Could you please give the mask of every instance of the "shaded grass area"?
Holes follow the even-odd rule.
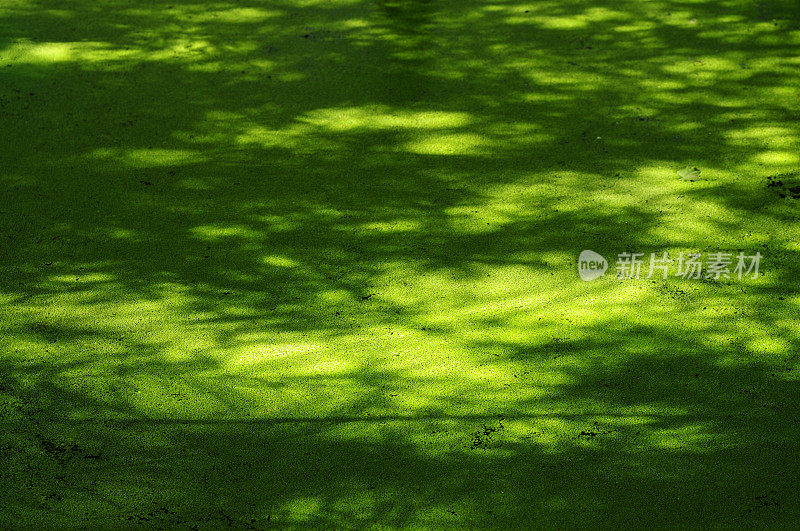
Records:
[[[798,202],[791,193],[798,167],[800,13],[795,2],[217,2],[41,2],[18,0],[0,6],[0,381],[2,523],[5,527],[352,527],[709,526],[784,526],[798,521]],[[578,280],[574,266],[583,248],[611,257],[621,252],[760,252],[765,256],[758,279]],[[697,179],[680,179],[683,167],[699,168]]]

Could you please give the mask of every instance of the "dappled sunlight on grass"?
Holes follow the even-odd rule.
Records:
[[[0,159],[0,448],[12,464],[0,474],[3,496],[0,523],[41,522],[46,527],[227,527],[527,527],[534,521],[558,527],[764,526],[796,521],[798,389],[800,233],[793,187],[800,185],[796,113],[800,20],[793,2],[458,2],[427,0],[130,3],[16,0],[0,6],[0,129],[6,141]],[[665,278],[615,279],[613,266],[598,280],[580,281],[576,261],[585,248],[613,260],[621,252],[762,254],[758,278]]]

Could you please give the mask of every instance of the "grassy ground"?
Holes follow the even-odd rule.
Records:
[[[0,527],[359,527],[788,526],[799,522],[800,296],[800,203],[790,189],[800,183],[800,9],[795,1],[412,1],[234,0],[221,2],[6,0],[0,4],[0,424]],[[764,256],[756,279],[617,279],[579,280],[576,259],[587,248],[613,259],[620,252],[759,252]],[[681,168],[698,168],[699,174],[681,179]]]

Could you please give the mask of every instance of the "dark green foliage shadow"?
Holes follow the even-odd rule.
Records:
[[[778,195],[768,179],[797,170],[796,58],[800,52],[800,19],[796,2],[468,2],[411,1],[345,2],[19,2],[0,7],[0,462],[0,523],[3,527],[284,528],[327,527],[786,527],[800,520],[798,501],[798,202]],[[609,278],[587,287],[574,277],[575,259],[587,247],[600,251],[725,250],[765,254],[764,276],[756,281],[639,281],[631,290]],[[697,182],[680,182],[675,171],[686,165],[701,168]],[[502,293],[481,292],[495,278]],[[519,277],[538,282],[535,287],[513,285]],[[427,373],[416,365],[441,360]]]

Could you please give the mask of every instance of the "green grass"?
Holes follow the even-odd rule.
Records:
[[[0,526],[15,528],[301,528],[762,527],[786,528],[800,521],[799,482],[800,202],[785,190],[800,182],[800,9],[794,1],[314,1],[133,2],[7,0],[0,5],[0,493]],[[757,279],[579,280],[576,258],[586,248],[612,259],[620,252],[761,252],[763,258]],[[681,179],[683,168],[698,168],[700,175]]]

